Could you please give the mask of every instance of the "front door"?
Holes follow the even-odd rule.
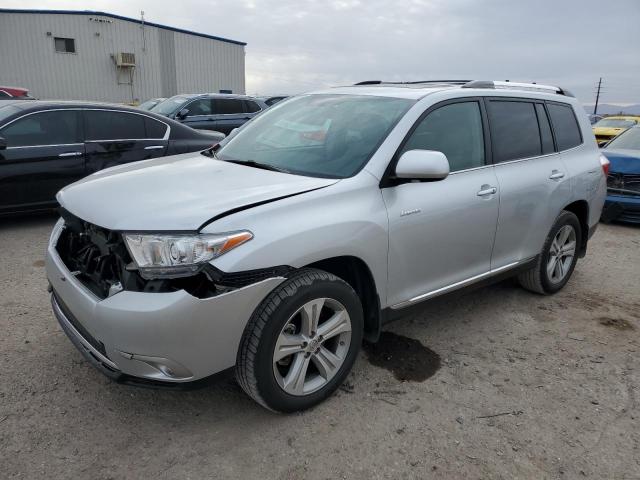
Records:
[[[80,112],[75,110],[51,110],[26,115],[8,124],[0,130],[0,135],[7,140],[7,148],[0,151],[0,211],[7,212],[55,207],[55,195],[61,188],[78,180],[85,175],[85,159],[82,138]]]
[[[407,306],[488,273],[498,216],[499,194],[494,168],[487,159],[488,144],[485,118],[481,101],[477,99],[462,99],[433,106],[415,126],[398,155],[405,151],[416,149],[441,151],[448,157],[451,173],[446,179],[432,182],[411,182],[387,187],[382,190],[389,217],[388,294],[387,305],[394,307]]]

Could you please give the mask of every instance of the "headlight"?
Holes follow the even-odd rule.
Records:
[[[124,238],[129,251],[141,274],[145,278],[173,278],[189,276],[197,272],[204,264],[253,238],[253,234],[248,231],[243,231],[224,234],[203,234],[199,235],[163,234],[125,234]]]

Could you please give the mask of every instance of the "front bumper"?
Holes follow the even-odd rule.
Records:
[[[283,281],[283,277],[270,278],[242,288],[210,298],[199,299],[182,290],[168,293],[153,293],[122,291],[102,300],[82,285],[66,267],[55,249],[56,233],[55,229],[46,254],[46,273],[52,288],[52,302],[53,310],[62,328],[74,344],[93,365],[111,378],[118,379],[123,375],[155,382],[186,383],[205,378],[235,366],[238,347],[245,327],[254,310],[273,288]]]
[[[606,198],[601,218],[603,222],[618,221],[633,223],[640,223],[640,196],[620,195],[609,193]]]

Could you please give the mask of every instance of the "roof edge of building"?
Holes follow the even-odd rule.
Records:
[[[245,46],[248,43],[239,41],[216,36],[188,30],[132,18],[106,12],[87,10],[60,10],[56,9],[52,10],[40,9],[10,9],[0,8],[0,13],[37,14],[56,14],[79,15],[87,15],[102,16],[154,27],[172,31],[201,37],[238,45]]]

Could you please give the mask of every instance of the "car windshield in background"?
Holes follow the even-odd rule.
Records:
[[[607,119],[605,118],[594,124],[594,128],[602,127],[605,128],[627,128],[632,126],[636,124],[635,120],[615,119]]]
[[[149,110],[153,112],[162,115],[169,115],[173,113],[185,103],[188,99],[188,97],[180,96],[176,96],[165,100],[159,103],[154,107]]]
[[[334,178],[345,178],[353,175],[361,169],[389,132],[414,102],[413,100],[373,96],[335,95],[305,95],[279,103],[253,120],[215,154],[219,159],[249,162],[279,168],[295,174]]]
[[[20,109],[12,105],[10,105],[2,106],[0,103],[0,122],[1,122],[12,115],[20,111]]]
[[[613,149],[625,149],[640,150],[640,126],[635,128],[631,128],[618,136],[611,141],[606,147],[606,149],[612,148]]]

